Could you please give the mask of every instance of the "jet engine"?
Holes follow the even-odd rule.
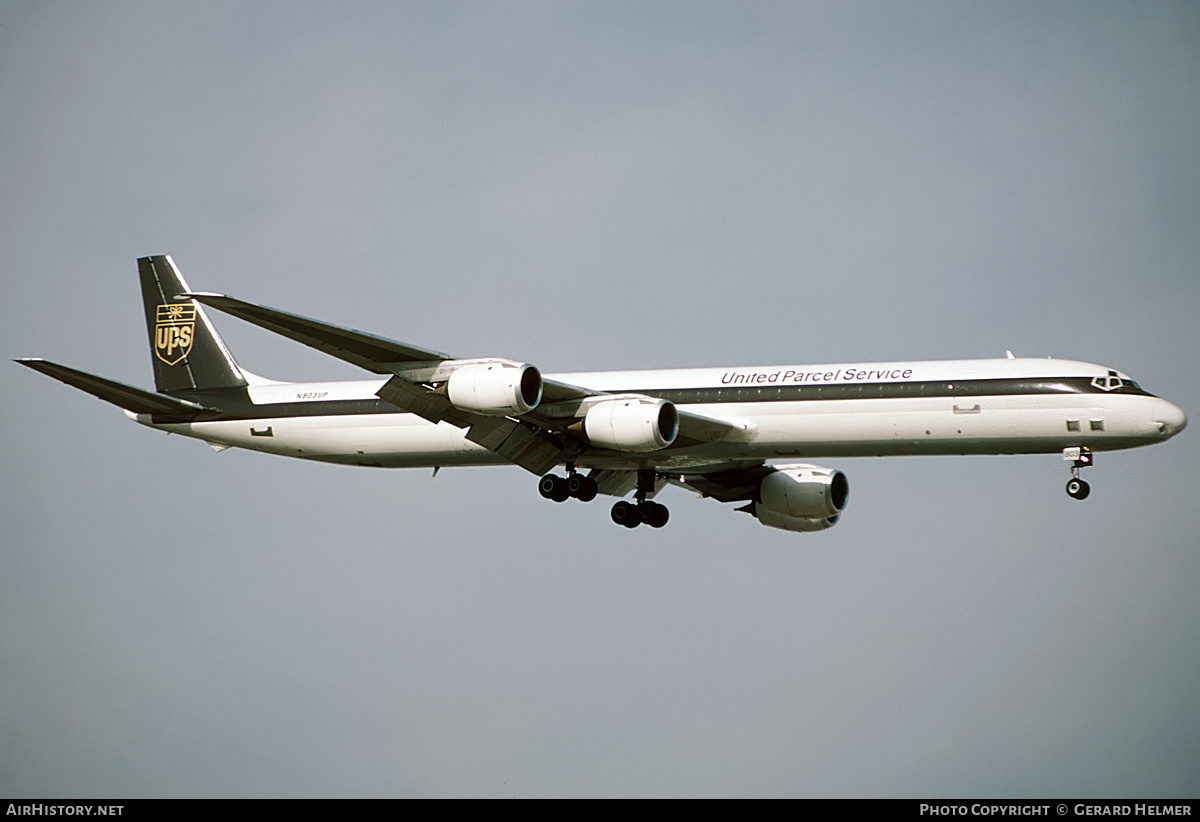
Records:
[[[818,531],[833,527],[847,503],[849,490],[848,480],[842,472],[813,465],[783,465],[762,480],[753,512],[763,525],[796,532]]]
[[[646,452],[659,450],[673,444],[679,429],[679,416],[674,404],[667,400],[642,398],[604,400],[590,407],[584,416],[583,427],[587,438],[595,445],[626,452]]]
[[[506,416],[523,414],[535,408],[541,400],[543,387],[541,374],[534,365],[497,362],[463,365],[450,375],[447,386],[447,397],[454,406],[463,410],[491,416]]]

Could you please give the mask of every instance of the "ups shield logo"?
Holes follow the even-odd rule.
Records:
[[[154,350],[156,357],[168,365],[176,365],[188,355],[192,346],[196,310],[194,304],[186,303],[159,304],[156,311],[155,341]]]

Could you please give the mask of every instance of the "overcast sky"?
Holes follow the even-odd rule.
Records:
[[[1200,413],[1200,5],[1162,2],[94,3],[0,1],[0,345],[7,357],[43,356],[140,386],[153,385],[134,259],[169,252],[195,289],[220,291],[456,354],[529,360],[545,371],[1050,355],[1109,364],[1198,417]],[[609,522],[608,502],[549,504],[520,468],[383,471],[302,463],[168,436],[133,425],[116,409],[12,363],[0,370],[3,539],[0,543],[0,796],[778,796],[1195,797],[1200,794],[1200,510],[1194,501],[1200,438],[1193,430],[1162,446],[1098,456],[1088,501],[1070,500],[1060,456],[825,461],[850,475],[851,503],[839,526],[819,535],[774,531],[724,505],[667,489],[668,528],[624,530]],[[278,379],[357,378],[356,369],[218,314],[216,324],[245,368]]]

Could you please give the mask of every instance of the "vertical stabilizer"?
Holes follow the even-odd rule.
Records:
[[[160,392],[246,386],[247,382],[200,304],[191,299],[177,297],[190,291],[171,258],[165,255],[139,258],[138,265],[145,308],[156,388]]]

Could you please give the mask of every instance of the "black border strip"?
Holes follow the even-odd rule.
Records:
[[[632,389],[606,392],[616,394],[636,394],[669,400],[679,405],[835,401],[879,399],[941,398],[949,399],[988,396],[1062,395],[1077,394],[1116,394],[1153,396],[1130,381],[1108,392],[1097,387],[1089,377],[957,380],[868,383],[826,383],[795,386],[748,385],[677,389]],[[405,413],[383,399],[369,399],[253,404],[246,388],[212,391],[185,391],[172,394],[204,405],[221,408],[219,412],[197,415],[196,422],[248,419]],[[154,415],[154,422],[178,421]]]

